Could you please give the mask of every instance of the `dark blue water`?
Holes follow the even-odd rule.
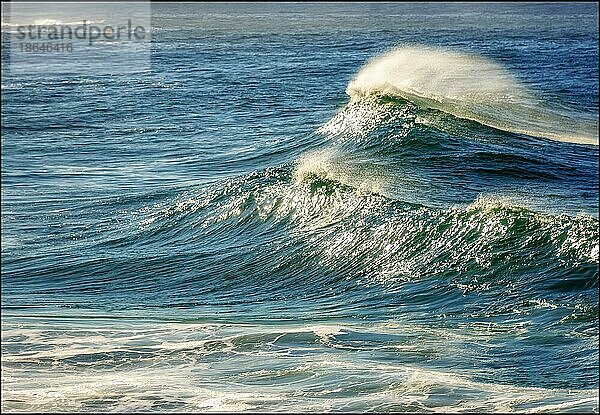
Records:
[[[2,55],[2,408],[15,411],[181,410],[518,411],[530,409],[598,411],[598,4],[184,4],[152,4],[150,66],[131,73],[92,74],[77,70],[44,73],[10,70],[7,47]],[[369,85],[360,82],[361,96],[347,96],[346,89],[365,64],[393,47],[399,52]],[[10,40],[12,26],[3,25],[3,44]]]

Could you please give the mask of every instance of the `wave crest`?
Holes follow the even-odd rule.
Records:
[[[350,82],[346,92],[354,101],[373,94],[397,96],[411,101],[420,106],[437,109],[461,118],[469,119],[491,127],[511,132],[562,141],[598,145],[598,120],[596,115],[579,113],[569,108],[549,105],[537,97],[521,84],[505,69],[495,62],[474,54],[433,47],[411,46],[396,49],[377,57],[364,66]]]

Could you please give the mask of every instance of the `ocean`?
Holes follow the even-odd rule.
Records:
[[[599,254],[598,189],[598,3],[178,3],[152,3],[148,65],[129,65],[121,72],[92,53],[113,54],[115,44],[102,41],[76,59],[61,59],[69,71],[12,60],[8,45],[19,21],[2,24],[2,411],[192,411],[499,412],[599,411],[598,282]],[[77,66],[89,59],[105,72],[86,71]],[[44,7],[36,8],[37,18],[44,18]]]

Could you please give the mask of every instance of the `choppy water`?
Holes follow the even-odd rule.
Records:
[[[151,71],[117,76],[2,74],[2,409],[34,411],[165,410],[523,411],[598,410],[598,4],[318,4],[152,5]],[[367,64],[392,48],[396,51]],[[3,42],[11,28],[3,26]]]

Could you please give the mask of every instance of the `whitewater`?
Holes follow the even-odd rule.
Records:
[[[440,110],[462,118],[470,119],[498,129],[569,142],[598,145],[598,115],[581,113],[573,116],[573,111],[563,107],[560,103],[549,103],[536,96],[497,63],[477,55],[444,48],[436,48],[416,45],[397,48],[375,58],[362,68],[349,84],[345,92],[354,100],[363,96],[379,93],[405,98],[421,106]]]

